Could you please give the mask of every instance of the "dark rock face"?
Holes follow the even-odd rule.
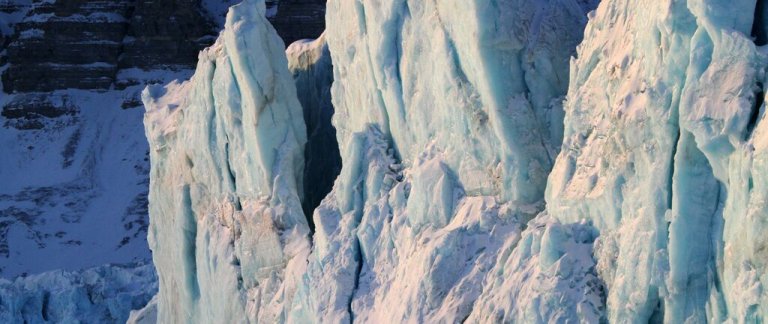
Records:
[[[120,59],[120,67],[127,67],[152,68],[166,66],[175,66],[191,67],[196,64],[199,50],[213,43],[215,39],[216,31],[210,19],[202,14],[199,0],[165,0],[161,1],[139,0],[136,4],[129,26],[127,36],[123,44],[124,50]]]
[[[15,32],[7,49],[9,66],[2,78],[5,92],[49,91],[68,88],[91,89],[106,89],[113,85],[118,69],[135,67],[145,69],[194,66],[198,51],[212,43],[214,31],[208,19],[200,9],[199,0],[58,0],[54,1],[36,1],[21,22],[15,25]]]
[[[8,62],[9,66],[2,76],[4,92],[11,93],[16,92],[49,91],[68,88],[89,89],[107,89],[115,83],[118,70],[129,68],[154,69],[160,68],[169,69],[192,68],[196,62],[198,52],[215,40],[216,31],[212,19],[205,14],[199,0],[33,0],[30,5],[19,1],[0,4],[0,11],[8,13],[26,11],[24,18],[15,25],[14,32],[10,37],[0,35],[0,44],[7,48],[6,56],[0,55],[0,62]],[[318,37],[324,29],[325,0],[281,0],[278,6],[277,14],[271,17],[271,21],[287,45],[299,39]]]
[[[277,2],[277,14],[269,18],[278,33],[285,43],[286,47],[297,40],[304,39],[313,39],[319,37],[325,29],[325,14],[326,0],[281,0]]]
[[[53,96],[43,93],[30,93],[17,96],[11,101],[7,103],[0,114],[9,119],[10,125],[18,129],[40,129],[44,127],[43,119],[60,117],[65,115],[74,116],[78,110],[76,106],[70,103],[68,96]]]

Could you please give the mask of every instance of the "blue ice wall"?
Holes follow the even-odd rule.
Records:
[[[152,164],[149,204],[151,220],[149,241],[159,279],[159,294],[157,300],[157,318],[159,322],[278,322],[283,321],[309,248],[309,228],[301,207],[306,130],[293,79],[289,71],[283,43],[266,20],[264,1],[246,1],[230,8],[225,27],[215,45],[201,52],[195,75],[188,82],[150,87],[144,92],[143,99],[147,108],[145,123]]]

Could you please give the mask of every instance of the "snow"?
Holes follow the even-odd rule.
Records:
[[[162,322],[238,322],[242,321],[275,322],[285,318],[309,250],[309,226],[301,208],[306,130],[293,79],[289,71],[283,43],[264,16],[265,6],[261,1],[246,1],[231,8],[223,31],[215,44],[201,53],[195,75],[187,82],[149,87],[144,92],[146,134],[150,144],[150,155],[153,166],[150,175],[150,216],[149,242],[159,279],[159,294],[157,298],[157,321]]]
[[[0,11],[0,35],[7,36],[12,36],[14,25],[23,19],[32,6],[32,0],[6,0],[0,5],[7,6],[7,10]]]
[[[49,322],[60,323],[125,322],[131,309],[140,307],[148,302],[157,289],[156,278],[151,264],[129,264],[96,267],[79,272],[52,271],[43,274],[17,278],[12,281],[0,278],[0,320],[4,323],[45,323]]]
[[[145,82],[167,82],[174,78],[188,78],[192,71],[123,71],[117,81],[129,85],[122,90],[87,91],[70,89],[44,93],[0,95],[0,106],[16,102],[26,102],[39,109],[50,105],[62,110],[62,115],[57,117],[32,116],[28,119],[13,119],[0,116],[0,180],[0,278],[0,298],[0,322],[6,323],[42,321],[41,315],[53,322],[104,322],[125,321],[131,309],[142,307],[157,290],[157,282],[153,266],[147,264],[151,257],[146,240],[148,221],[146,200],[149,177],[148,147],[142,124],[143,110],[135,107]],[[42,128],[20,130],[12,126],[36,124]],[[40,309],[48,297],[48,312]]]
[[[44,34],[44,30],[38,29],[28,29],[23,31],[22,31],[19,36],[20,39],[22,39],[43,38],[45,33]]]
[[[592,323],[600,322],[604,309],[602,281],[597,274],[592,256],[592,245],[598,233],[595,228],[586,223],[563,225],[544,214],[527,224],[527,229],[521,237],[517,235],[509,237],[500,251],[496,264],[485,280],[483,294],[475,301],[474,310],[467,321],[473,323],[524,322],[565,322],[569,320],[577,319],[581,322]]]
[[[0,177],[4,180],[0,190],[0,259],[0,270],[3,277],[12,278],[23,273],[33,274],[56,269],[71,271],[108,263],[148,260],[150,256],[145,239],[147,222],[146,197],[149,166],[146,140],[143,136],[140,109],[121,109],[121,103],[131,99],[141,89],[138,85],[119,91],[105,91],[63,90],[48,94],[38,94],[43,100],[66,110],[65,114],[56,118],[43,117],[32,121],[40,123],[41,129],[19,130],[9,126],[20,121],[1,117],[0,140],[4,152],[0,156]],[[36,94],[4,95],[2,105]]]

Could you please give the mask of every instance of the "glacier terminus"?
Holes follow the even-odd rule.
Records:
[[[275,23],[295,1],[244,0],[239,3],[205,4],[220,13],[218,38],[200,52],[194,72],[170,74],[142,88],[143,122],[149,157],[147,240],[153,263],[137,261],[0,279],[0,322],[255,323],[764,323],[768,316],[768,202],[768,124],[765,113],[768,55],[768,3],[763,0],[327,0],[324,13],[325,29],[319,37],[284,43],[286,30]]]

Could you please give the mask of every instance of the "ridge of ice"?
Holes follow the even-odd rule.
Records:
[[[586,28],[585,38],[571,67],[571,82],[567,100],[563,148],[548,182],[547,213],[566,224],[588,219],[601,233],[595,245],[596,268],[607,288],[606,318],[612,322],[755,322],[765,318],[767,301],[762,287],[766,256],[760,247],[765,241],[757,234],[765,230],[764,188],[761,181],[763,152],[752,144],[764,141],[762,95],[767,59],[748,36],[753,24],[764,27],[765,21],[753,21],[756,1],[662,1],[646,3],[623,1],[603,1]]]
[[[623,0],[604,1],[591,14],[596,2],[571,0],[377,1],[329,0],[325,38],[333,65],[333,115],[343,166],[330,194],[314,209],[312,245],[301,209],[303,164],[300,108],[282,51],[264,17],[264,2],[247,2],[233,9],[219,43],[205,52],[192,82],[147,90],[147,133],[153,146],[153,240],[160,277],[159,320],[319,322],[693,322],[760,322],[766,318],[766,228],[768,191],[764,89],[768,59],[764,49],[756,46],[749,32],[765,28],[752,1],[663,0],[651,3]],[[326,59],[321,41],[296,43],[288,52],[293,72]],[[258,135],[205,138],[212,128],[239,129],[233,106],[253,114],[250,124]],[[270,209],[289,220],[255,232],[250,225]],[[283,100],[291,113],[263,131],[265,111],[278,112],[271,104]],[[244,52],[242,39],[264,40],[268,47]],[[291,156],[289,166],[277,164],[265,148]],[[245,260],[226,263],[245,254],[258,260]],[[318,68],[317,79],[325,80],[327,69]],[[177,305],[167,295],[171,292],[182,297]],[[269,96],[271,89],[284,89],[284,95]],[[237,79],[236,91],[223,91]],[[316,87],[328,82],[303,80]],[[237,16],[255,24],[238,24]]]
[[[26,277],[18,277],[13,280],[0,279],[0,323],[40,323],[51,322],[60,323],[125,322],[131,309],[143,307],[157,291],[157,284],[152,264],[131,264],[129,265],[109,265],[73,272],[57,270]]]
[[[474,302],[479,298],[493,298],[485,290],[497,284],[488,277],[501,252],[513,249],[526,222],[542,210],[545,180],[560,141],[560,108],[557,100],[565,94],[569,59],[578,43],[590,4],[567,0],[552,3],[517,1],[426,2],[422,1],[385,1],[380,3],[334,0],[328,2],[326,36],[334,66],[333,100],[335,112],[333,119],[344,164],[332,192],[314,212],[315,233],[312,253],[289,320],[295,322],[458,322],[468,318],[482,319],[484,310]],[[600,299],[593,293],[594,309],[577,312],[599,319]],[[591,275],[590,261],[577,261],[587,265],[577,270]],[[557,246],[569,244],[567,238],[550,244]],[[573,301],[582,300],[577,294],[565,292]],[[562,305],[577,314],[576,305]],[[559,319],[555,311],[544,318]],[[522,320],[526,317],[509,317],[505,320]]]
[[[301,209],[302,185],[306,132],[300,105],[284,52],[284,45],[264,16],[264,2],[249,0],[232,7],[228,13],[225,27],[215,45],[201,52],[196,72],[190,81],[148,88],[142,97],[147,107],[145,122],[152,163],[150,194],[151,223],[149,240],[158,274],[157,321],[162,322],[236,322],[243,321],[276,322],[284,318],[309,248],[307,221]]]

